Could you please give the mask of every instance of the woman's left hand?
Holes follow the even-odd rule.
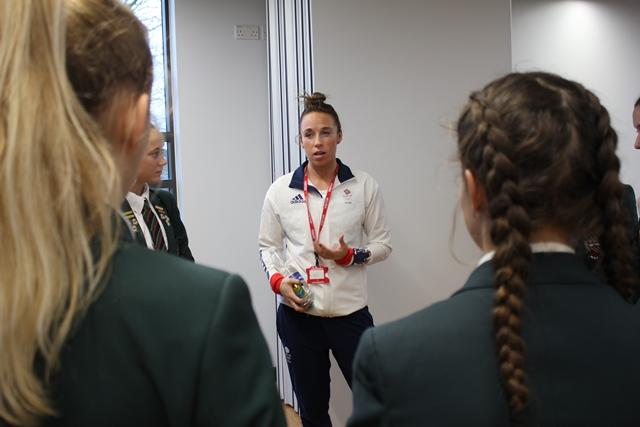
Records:
[[[348,247],[344,240],[344,235],[339,236],[339,244],[332,249],[318,242],[314,242],[314,250],[321,258],[333,260],[338,260],[343,258],[347,255],[348,251]]]

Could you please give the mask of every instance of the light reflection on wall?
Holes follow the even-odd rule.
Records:
[[[636,43],[640,38],[640,11],[636,0],[566,1],[526,0],[512,0],[512,62],[514,71],[544,70],[560,74],[583,84],[597,95],[608,110],[619,139],[618,154],[621,159],[623,180],[633,185],[636,193],[640,193],[640,169],[636,167],[640,154],[632,148],[635,137],[631,124],[632,105],[640,94],[640,79],[637,72],[640,68],[640,57]]]

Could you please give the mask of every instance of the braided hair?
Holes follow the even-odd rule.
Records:
[[[496,251],[493,257],[495,296],[492,315],[501,384],[507,400],[513,424],[517,424],[528,402],[529,393],[525,372],[525,345],[522,335],[521,317],[532,256],[529,239],[532,232],[542,225],[551,225],[567,232],[572,236],[585,234],[597,237],[604,251],[603,266],[609,283],[627,300],[632,299],[637,280],[633,273],[633,261],[622,203],[623,187],[619,180],[620,163],[615,153],[618,138],[611,127],[608,113],[595,96],[581,85],[551,74],[539,73],[513,73],[492,82],[480,91],[472,93],[457,123],[459,157],[463,168],[471,170],[486,193],[490,221],[489,234]]]

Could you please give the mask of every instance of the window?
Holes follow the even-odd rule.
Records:
[[[154,78],[151,96],[151,120],[163,134],[165,139],[164,152],[167,163],[162,175],[161,187],[169,189],[175,195],[177,191],[175,175],[175,146],[171,89],[171,80],[169,46],[169,0],[126,0],[125,3],[129,5],[135,14],[148,29],[149,42],[154,63],[153,68]]]

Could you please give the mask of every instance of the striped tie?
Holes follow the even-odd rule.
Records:
[[[145,199],[144,205],[142,211],[142,216],[145,222],[150,233],[153,244],[154,250],[167,251],[167,249],[162,232],[161,228],[162,226],[158,220],[155,214],[151,208],[149,200]]]

